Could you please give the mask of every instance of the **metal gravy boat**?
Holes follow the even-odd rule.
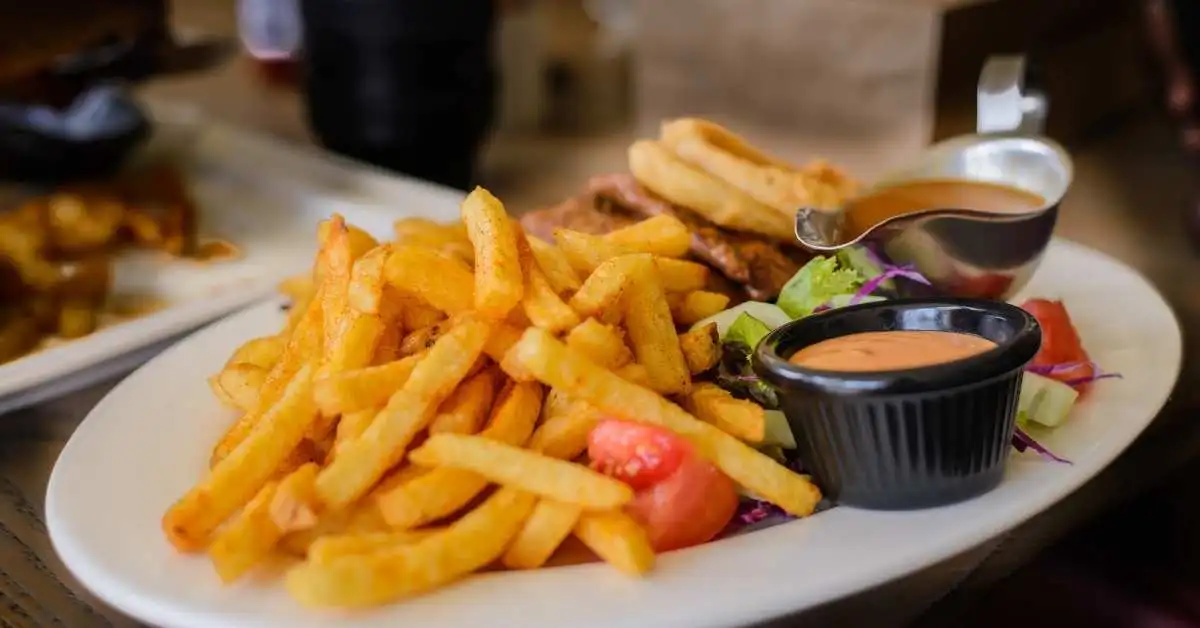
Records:
[[[902,297],[933,294],[1003,300],[1011,297],[1027,283],[1047,248],[1057,220],[1060,203],[1071,185],[1073,174],[1072,160],[1062,145],[1041,136],[1048,104],[1044,94],[1024,90],[1025,60],[1021,57],[993,57],[984,65],[977,91],[977,133],[945,140],[919,153],[911,166],[889,174],[867,192],[918,180],[968,180],[1005,185],[1036,194],[1046,200],[1042,209],[1018,214],[985,212],[951,207],[932,207],[889,218],[850,238],[844,232],[845,212],[803,208],[796,215],[796,235],[802,245],[814,251],[826,253],[862,243],[894,265],[912,265],[931,282],[930,288],[913,282],[896,282]]]

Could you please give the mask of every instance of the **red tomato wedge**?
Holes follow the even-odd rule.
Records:
[[[1095,370],[1065,307],[1061,301],[1041,299],[1030,299],[1021,306],[1036,318],[1042,330],[1042,346],[1030,364],[1043,367],[1076,364],[1067,368],[1057,369],[1045,375],[1060,381],[1071,383],[1095,377]],[[1090,388],[1090,381],[1076,386],[1082,393]]]
[[[626,510],[645,527],[652,546],[657,551],[668,551],[701,544],[710,540],[722,531],[735,514],[739,499],[734,482],[711,463],[697,455],[690,443],[666,429],[622,420],[610,419],[603,421],[591,432],[588,451],[594,468],[624,481],[635,489],[635,496]]]

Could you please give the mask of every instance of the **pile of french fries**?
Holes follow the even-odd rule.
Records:
[[[444,225],[414,218],[398,222],[394,241],[381,244],[336,216],[319,226],[320,251],[311,274],[285,283],[294,303],[281,333],[244,343],[209,383],[222,402],[242,413],[214,447],[209,472],[165,513],[162,523],[167,538],[181,552],[207,552],[221,580],[233,582],[264,562],[290,557],[301,561],[286,572],[286,588],[307,606],[359,607],[380,604],[429,591],[496,564],[513,570],[542,567],[570,536],[625,573],[642,574],[652,569],[655,556],[640,525],[621,509],[634,496],[629,486],[589,468],[585,458],[589,430],[606,415],[673,429],[744,488],[797,516],[809,515],[821,497],[813,484],[748,445],[764,438],[762,408],[692,379],[715,366],[719,349],[714,326],[677,331],[725,307],[727,297],[704,291],[709,269],[684,259],[690,235],[676,218],[656,217],[601,237],[563,229],[552,244],[527,236],[493,195],[478,187],[461,205],[462,223]]]

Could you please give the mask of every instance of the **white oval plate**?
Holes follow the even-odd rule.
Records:
[[[1107,369],[1121,372],[1125,379],[1100,382],[1065,425],[1046,439],[1046,444],[1075,463],[1062,465],[1015,453],[1001,486],[984,496],[952,506],[913,512],[873,512],[842,507],[802,520],[663,556],[653,574],[644,580],[627,579],[605,565],[584,565],[518,573],[491,573],[407,602],[355,613],[307,611],[291,600],[275,579],[222,587],[205,556],[179,556],[168,546],[158,525],[163,511],[204,473],[210,448],[234,416],[219,407],[204,383],[240,341],[277,330],[283,319],[276,303],[255,308],[212,325],[159,356],[119,385],[83,422],[59,458],[48,487],[47,519],[52,542],[70,570],[100,598],[142,621],[173,627],[462,626],[584,627],[599,626],[726,626],[753,622],[808,608],[914,572],[1005,532],[1046,508],[1096,474],[1133,441],[1159,411],[1174,385],[1182,360],[1179,326],[1170,308],[1142,277],[1117,261],[1074,243],[1055,241],[1027,294],[1065,299],[1092,356]]]

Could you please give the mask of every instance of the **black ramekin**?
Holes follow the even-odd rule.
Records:
[[[1010,448],[1023,369],[1041,347],[1041,331],[1035,319],[1021,308],[1002,302],[966,299],[900,299],[840,308],[791,322],[773,331],[758,345],[753,358],[755,372],[775,388],[782,408],[794,433],[801,460],[828,497],[846,505],[872,509],[895,510],[931,507],[960,501],[986,492],[1000,483]],[[963,360],[899,371],[835,372],[798,367],[786,360],[800,348],[828,339],[864,331],[917,330],[969,333],[994,341],[998,347]]]

